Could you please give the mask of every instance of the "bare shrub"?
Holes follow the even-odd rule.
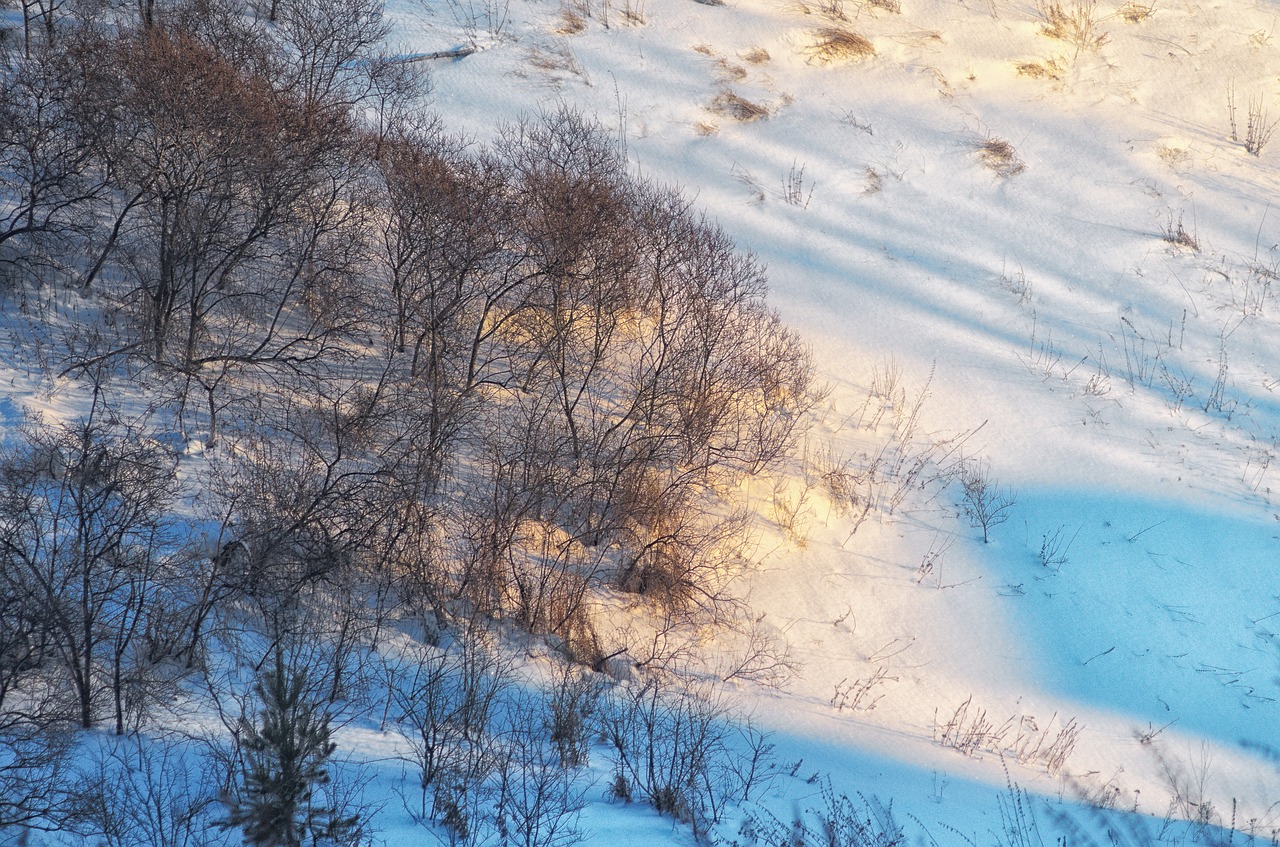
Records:
[[[78,421],[51,426],[27,423],[16,444],[0,452],[0,592],[21,636],[28,670],[50,670],[58,688],[72,693],[77,723],[86,729],[110,713],[117,735],[136,726],[129,719],[130,692],[142,690],[155,664],[144,645],[153,624],[170,610],[163,584],[180,571],[172,521],[166,512],[176,493],[175,461],[139,424],[122,422],[106,404],[99,384],[91,413]],[[4,681],[21,691],[28,673]]]
[[[578,826],[580,812],[585,807],[590,783],[580,782],[573,770],[569,768],[557,746],[549,743],[538,721],[539,703],[518,698],[511,706],[507,729],[498,742],[497,787],[493,810],[492,827],[503,844],[519,847],[571,847],[586,840],[586,835]]]
[[[672,603],[710,607],[723,599],[723,584],[743,552],[745,516],[716,502],[716,486],[766,469],[787,451],[803,425],[796,413],[814,403],[808,352],[763,303],[762,271],[750,257],[738,254],[721,230],[689,212],[689,202],[674,192],[632,184],[619,153],[598,129],[575,113],[561,111],[539,123],[511,127],[500,145],[515,191],[515,235],[527,255],[516,285],[491,319],[504,322],[504,331],[493,339],[505,353],[499,364],[517,368],[518,376],[496,373],[492,379],[508,386],[487,422],[480,464],[492,469],[493,486],[467,544],[476,550],[477,579],[465,578],[468,588],[494,584],[497,609],[512,586],[504,570],[530,556],[565,572]],[[545,549],[524,550],[526,527],[540,523],[556,527],[565,548],[584,551],[575,558],[548,555]]]
[[[103,740],[101,749],[94,751],[92,765],[83,775],[84,801],[77,810],[77,828],[95,835],[107,847],[208,847],[232,844],[230,833],[214,824],[223,810],[218,800],[223,780],[216,767],[191,743],[141,737]]]
[[[772,733],[760,730],[748,719],[737,723],[736,727],[745,751],[745,755],[736,756],[729,766],[740,789],[738,796],[740,802],[745,803],[767,790],[777,772],[775,757],[775,746],[770,740]]]
[[[888,682],[899,682],[898,678],[888,676],[888,670],[883,666],[878,666],[869,676],[849,681],[847,677],[836,684],[831,703],[839,712],[848,707],[851,711],[872,711],[884,694],[875,692]]]
[[[829,777],[821,782],[820,790],[822,805],[816,808],[796,809],[792,822],[784,822],[766,809],[748,811],[739,831],[747,844],[769,847],[828,847],[832,845],[855,847],[898,847],[907,843],[903,828],[895,819],[891,804],[885,805],[879,799],[858,794],[856,801],[845,794],[836,794]]]
[[[1196,253],[1200,252],[1201,248],[1195,233],[1186,229],[1183,222],[1183,213],[1180,211],[1175,221],[1171,211],[1167,215],[1167,220],[1161,231],[1162,240],[1176,247],[1181,247]]]
[[[218,566],[224,588],[252,598],[267,614],[267,619],[287,623],[285,616],[303,607],[308,591],[344,583],[348,577],[358,577],[371,547],[384,541],[388,523],[399,514],[388,495],[400,493],[381,463],[370,454],[373,443],[362,440],[370,420],[351,411],[346,397],[326,398],[318,388],[310,398],[288,397],[264,420],[246,421],[248,431],[237,434],[238,450],[224,454],[214,464],[212,477],[216,482],[216,498],[226,522]]]
[[[433,821],[457,828],[470,826],[472,817],[461,803],[464,798],[477,796],[497,765],[490,736],[504,693],[511,683],[509,666],[478,633],[464,639],[455,651],[424,647],[391,664],[391,700],[398,711],[397,720],[406,727],[410,752],[407,759],[417,771],[419,795],[414,805],[406,798],[406,810],[420,822]]]
[[[73,822],[72,815],[81,799],[78,790],[81,779],[73,767],[73,711],[58,703],[56,699],[24,697],[22,704],[6,703],[0,695],[0,831],[12,828],[57,830]],[[0,617],[0,625],[9,622]]]
[[[961,473],[962,497],[962,507],[972,526],[982,528],[984,543],[989,543],[991,528],[1007,521],[1011,510],[1017,503],[1016,492],[998,485],[991,477],[987,467],[983,462],[971,461],[966,464]]]
[[[812,60],[827,63],[842,61],[855,61],[877,55],[874,46],[867,38],[847,28],[838,26],[829,26],[814,31],[811,43],[806,49]]]
[[[1268,143],[1280,123],[1280,119],[1270,121],[1262,93],[1251,96],[1248,103],[1246,124],[1244,137],[1240,139],[1237,125],[1235,87],[1233,82],[1228,85],[1227,96],[1230,127],[1232,140],[1243,144],[1247,152],[1255,156],[1260,156],[1262,150]]]
[[[113,198],[85,217],[95,225],[80,285],[100,293],[116,317],[112,330],[76,352],[69,374],[105,361],[137,363],[164,381],[165,399],[176,411],[183,431],[207,427],[204,444],[215,445],[219,421],[230,404],[253,392],[240,377],[288,379],[330,363],[363,311],[354,307],[355,224],[365,207],[349,193],[356,175],[352,157],[356,125],[347,112],[372,94],[370,43],[384,33],[369,3],[353,0],[322,12],[309,3],[281,2],[278,27],[260,28],[214,4],[178,4],[164,26],[125,27],[86,46],[111,73],[100,94],[102,113],[87,119],[101,125],[91,170],[109,174]],[[387,71],[382,83],[413,74]],[[183,157],[163,154],[175,148],[188,151]],[[379,91],[390,103],[390,87]]]
[[[556,749],[560,766],[564,768],[578,768],[588,763],[591,740],[597,735],[601,699],[605,691],[603,679],[600,675],[587,672],[566,664],[544,691],[543,698],[547,708],[546,728],[549,739]]]
[[[707,698],[704,692],[684,684],[665,684],[652,677],[641,685],[621,688],[611,700],[604,716],[604,732],[614,759],[614,796],[641,798],[661,813],[691,825],[696,839],[704,837],[725,812],[728,801],[740,799],[742,790],[743,754],[731,741],[732,728],[726,708]]]
[[[800,663],[793,655],[790,646],[774,628],[766,625],[762,615],[751,618],[742,629],[734,649],[728,654],[726,663],[717,671],[723,681],[742,680],[755,682],[770,687],[781,688],[799,671]]]
[[[58,252],[74,254],[88,232],[81,212],[92,206],[109,187],[107,178],[94,164],[94,155],[100,140],[96,98],[109,83],[112,74],[101,60],[98,40],[64,33],[63,38],[37,45],[33,51],[29,42],[21,57],[6,50],[6,61],[12,63],[0,80],[0,218],[0,266],[8,275],[66,261],[54,258]],[[24,10],[45,4],[23,4]]]
[[[646,596],[669,608],[698,608],[717,619],[717,609],[733,602],[727,592],[728,584],[744,559],[743,552],[749,540],[749,515],[743,510],[721,519],[708,514],[691,501],[682,503],[673,497],[671,502],[661,505],[661,511],[638,526],[636,535],[630,540],[615,581],[622,589]]]
[[[1068,562],[1068,555],[1071,547],[1078,533],[1079,529],[1068,538],[1064,535],[1066,527],[1060,526],[1053,530],[1047,531],[1042,535],[1042,542],[1037,555],[1037,560],[1042,566],[1057,571]]]

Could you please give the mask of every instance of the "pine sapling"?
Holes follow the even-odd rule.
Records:
[[[305,671],[288,672],[281,651],[276,650],[273,670],[259,678],[254,690],[262,706],[256,722],[242,717],[237,741],[244,764],[238,796],[224,799],[230,810],[220,826],[241,828],[245,843],[257,847],[300,847],[305,843],[352,843],[360,840],[358,816],[348,815],[318,800],[315,792],[331,782],[326,763],[336,748],[331,739],[330,718],[320,702],[308,695]]]

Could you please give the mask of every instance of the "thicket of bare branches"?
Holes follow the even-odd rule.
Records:
[[[764,269],[676,191],[636,179],[610,137],[583,115],[559,108],[505,127],[488,146],[461,139],[419,108],[420,71],[379,54],[386,28],[375,0],[276,0],[257,10],[226,0],[141,1],[135,10],[69,0],[23,4],[25,30],[0,79],[0,296],[41,288],[47,301],[74,297],[81,320],[49,320],[41,329],[52,374],[93,389],[92,411],[67,425],[33,422],[9,438],[0,475],[0,729],[14,754],[0,758],[0,822],[53,820],[29,788],[64,767],[65,728],[110,722],[118,735],[142,730],[191,674],[202,674],[215,706],[232,732],[251,697],[227,660],[255,668],[271,650],[286,651],[317,687],[316,702],[368,709],[388,633],[411,631],[426,642],[464,621],[454,652],[426,653],[388,699],[423,740],[423,788],[433,790],[430,819],[478,781],[497,788],[503,826],[546,827],[548,844],[572,842],[576,797],[557,774],[586,760],[585,724],[599,692],[578,682],[557,688],[546,725],[506,733],[502,756],[472,760],[463,755],[487,729],[468,725],[440,744],[450,766],[436,776],[432,740],[458,721],[453,702],[482,646],[469,641],[474,622],[507,621],[548,636],[585,665],[603,659],[591,620],[592,596],[608,588],[642,596],[670,614],[720,616],[735,606],[727,584],[747,560],[746,519],[722,493],[790,452],[816,399],[808,351],[767,305]],[[181,450],[203,452],[209,471],[189,489],[198,514],[190,525],[175,520]],[[109,400],[118,376],[146,386],[147,414],[126,415]],[[548,791],[561,798],[558,815],[542,820],[531,803]]]

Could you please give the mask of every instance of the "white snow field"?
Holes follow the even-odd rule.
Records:
[[[637,174],[679,186],[769,268],[773,304],[811,346],[830,397],[790,477],[752,487],[761,565],[744,587],[758,616],[789,642],[801,669],[778,691],[743,683],[734,691],[777,744],[780,762],[804,764],[771,793],[780,818],[819,793],[808,774],[828,771],[838,791],[872,793],[919,818],[939,844],[964,842],[944,821],[982,844],[1003,837],[996,799],[1010,781],[1047,798],[1083,796],[1123,810],[1219,823],[1270,841],[1280,826],[1280,570],[1280,508],[1272,503],[1280,434],[1280,303],[1271,299],[1280,265],[1277,155],[1264,141],[1280,92],[1279,5],[1271,2],[1065,3],[1057,7],[1007,0],[732,0],[716,6],[690,0],[397,2],[388,7],[406,54],[477,46],[467,58],[431,61],[432,104],[452,125],[484,140],[500,122],[568,103],[617,133]],[[964,513],[962,480],[927,479],[964,456],[1013,501],[987,542]],[[874,505],[865,515],[833,501],[831,481],[928,454],[939,463],[918,478],[865,483]],[[630,829],[608,805],[588,811],[589,844],[687,840],[678,830]],[[832,48],[814,46],[838,30],[863,36]]]

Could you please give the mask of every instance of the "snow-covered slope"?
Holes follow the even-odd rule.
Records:
[[[1280,645],[1279,506],[1272,505],[1280,422],[1276,282],[1280,270],[1277,149],[1245,150],[1252,112],[1274,110],[1280,70],[1274,3],[1063,4],[1055,38],[1053,9],[1028,2],[827,2],[736,0],[718,6],[686,0],[394,3],[388,8],[407,54],[475,44],[474,55],[430,63],[434,105],[452,125],[485,139],[499,122],[568,102],[615,131],[639,174],[680,186],[769,267],[775,305],[812,347],[830,398],[790,476],[754,487],[762,565],[748,580],[753,607],[790,643],[803,669],[782,691],[739,688],[787,758],[831,771],[840,789],[874,791],[923,818],[996,830],[994,795],[1005,783],[1000,751],[1014,781],[1048,796],[1080,792],[1122,808],[1232,823],[1267,837],[1280,825]],[[856,477],[884,446],[911,457],[933,448],[936,462],[892,505],[899,479],[857,491],[878,498],[865,520],[827,484],[840,469]],[[1016,500],[986,542],[963,513],[960,457]],[[814,43],[834,27],[866,37],[875,55],[825,55]],[[992,727],[974,734],[980,710]]]
[[[594,116],[622,145],[636,174],[679,187],[769,269],[772,304],[810,346],[827,393],[799,457],[737,492],[753,511],[755,566],[736,583],[764,635],[787,645],[796,673],[777,687],[734,678],[723,696],[770,735],[778,765],[760,808],[744,808],[717,831],[731,842],[742,818],[822,806],[824,791],[878,796],[936,844],[1031,844],[1026,827],[1005,831],[1022,787],[1081,820],[1076,801],[1149,815],[1161,841],[1211,837],[1201,823],[1233,828],[1266,844],[1280,840],[1280,568],[1280,312],[1280,173],[1269,111],[1280,117],[1280,5],[1274,2],[937,0],[467,0],[388,0],[396,45],[431,75],[431,105],[451,128],[487,141],[503,123],[565,104]],[[341,728],[336,737],[359,770],[382,842],[420,844],[426,831],[405,814],[404,740],[363,722]],[[647,808],[605,800],[608,759],[593,757],[582,824],[588,844],[690,843],[693,835]],[[84,390],[53,391],[38,373],[39,344],[12,321],[7,344],[33,363],[0,361],[0,430],[18,427],[24,406],[64,420],[80,413]],[[702,633],[715,650],[735,651],[731,633]],[[43,310],[72,323],[76,297]],[[1042,843],[1058,843],[1053,823],[1041,812]],[[629,625],[622,609],[598,628]]]

